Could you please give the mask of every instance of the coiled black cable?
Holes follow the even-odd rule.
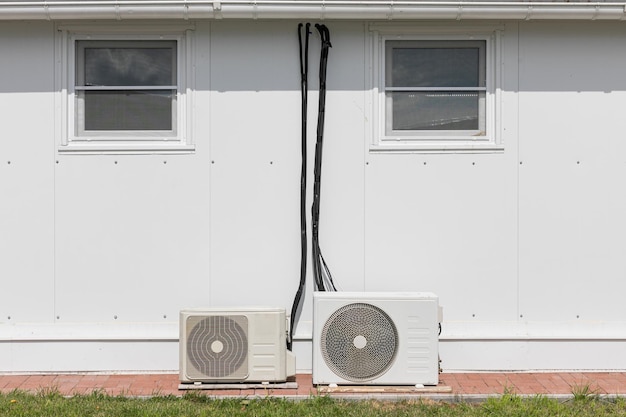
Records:
[[[292,305],[289,334],[287,341],[287,347],[291,350],[293,342],[293,336],[298,314],[301,307],[301,303],[306,281],[307,257],[307,239],[306,202],[307,166],[307,117],[308,95],[308,57],[310,26],[310,22],[305,25],[301,23],[298,26],[298,31],[300,62],[301,84],[301,156],[302,160],[301,167],[300,200],[300,219],[301,241],[301,264],[299,285]],[[304,45],[302,30],[304,26]]]
[[[314,186],[311,223],[312,231],[312,268],[316,291],[336,291],[330,270],[322,254],[319,244],[319,227],[322,161],[323,138],[325,115],[326,81],[328,51],[331,46],[329,29],[324,25],[316,24],[321,40],[321,50],[319,76],[319,96],[317,130],[314,169]],[[308,59],[310,24],[299,23],[298,29],[301,81],[301,150],[302,156],[300,206],[301,246],[301,265],[299,286],[292,306],[289,333],[287,340],[287,347],[291,350],[293,343],[293,337],[295,326],[300,309],[306,281],[307,257],[306,193],[307,177],[307,118],[308,96]]]
[[[312,266],[315,284],[317,291],[336,291],[332,276],[322,254],[319,244],[319,228],[321,185],[323,142],[326,100],[326,86],[328,55],[331,46],[329,29],[324,24],[316,24],[315,26],[320,35],[321,41],[321,50],[319,76],[319,99],[314,172],[314,186],[312,212]]]

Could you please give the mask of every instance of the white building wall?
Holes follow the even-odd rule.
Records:
[[[227,306],[252,305],[288,306],[298,285],[300,249],[299,243],[300,127],[299,69],[295,26],[287,21],[270,25],[266,22],[224,22],[212,22],[211,43],[211,70],[209,75],[211,88],[210,139],[211,205],[210,210],[211,237],[210,242],[211,304]]]
[[[520,159],[519,208],[520,313],[529,320],[624,321],[626,308],[619,295],[626,289],[626,260],[623,255],[626,219],[623,215],[626,201],[621,185],[626,173],[626,143],[622,136],[622,110],[626,101],[626,84],[620,71],[626,64],[626,47],[622,41],[625,31],[621,25],[585,25],[583,30],[576,30],[580,25],[571,24],[559,30],[554,25],[533,23],[524,26],[520,35]]]
[[[296,21],[195,21],[193,56],[192,137],[196,152],[186,154],[78,155],[58,154],[58,93],[55,89],[54,23],[11,22],[0,25],[0,112],[4,115],[0,146],[0,371],[104,370],[175,370],[178,366],[178,310],[189,306],[276,306],[290,309],[299,278],[300,89]],[[371,153],[370,41],[366,23],[328,21],[333,46],[329,56],[320,238],[323,251],[340,289],[355,291],[433,291],[445,308],[440,358],[445,370],[556,369],[626,369],[626,359],[614,354],[624,348],[626,308],[619,298],[625,289],[625,193],[620,180],[626,177],[626,146],[621,137],[621,113],[626,101],[626,84],[622,75],[626,62],[626,27],[618,23],[503,22],[501,115],[504,152],[463,154]],[[300,371],[311,370],[311,287],[310,282],[294,345]],[[308,154],[313,157],[317,103],[319,40],[311,36]]]
[[[0,322],[8,324],[18,322],[51,322],[53,318],[55,289],[54,284],[54,152],[55,146],[52,134],[54,126],[53,74],[52,65],[54,61],[53,28],[50,24],[4,22],[0,27],[0,46],[3,56],[0,66],[0,111],[2,115],[2,131],[0,138]],[[36,123],[31,119],[35,114],[37,119]]]

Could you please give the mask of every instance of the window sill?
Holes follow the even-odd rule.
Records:
[[[369,150],[373,153],[500,153],[504,152],[504,145],[491,143],[469,143],[465,142],[449,143],[411,143],[403,142],[398,144],[390,143],[371,145]]]
[[[58,152],[62,154],[178,154],[191,153],[195,152],[195,145],[191,145],[176,143],[87,143],[83,143],[79,144],[71,143],[67,145],[63,145],[58,148]]]

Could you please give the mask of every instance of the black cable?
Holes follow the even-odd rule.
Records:
[[[300,59],[301,87],[301,152],[302,156],[301,175],[300,204],[301,251],[301,259],[300,280],[298,289],[296,293],[292,307],[291,314],[289,334],[287,341],[287,346],[290,351],[293,343],[293,336],[298,313],[301,307],[302,295],[305,287],[306,277],[307,249],[306,201],[307,165],[307,122],[308,88],[308,55],[310,28],[310,23],[306,24],[305,28],[304,51],[303,50],[302,31],[303,25],[301,22],[298,26],[299,49]]]
[[[312,267],[315,286],[318,291],[336,290],[329,268],[321,252],[319,245],[319,224],[323,136],[325,116],[326,82],[326,77],[329,47],[331,47],[329,30],[325,25],[315,24],[321,39],[321,49],[319,79],[319,98],[314,171],[314,190],[312,210]],[[300,282],[292,307],[289,334],[287,341],[287,346],[290,350],[293,345],[293,335],[297,318],[301,303],[306,280],[307,234],[306,219],[307,147],[307,117],[308,95],[308,52],[310,29],[310,24],[303,25],[301,22],[298,26],[298,33],[300,60],[302,105],[301,110],[302,129],[301,133],[302,147],[301,192],[300,196],[301,238],[301,261]],[[306,27],[303,45],[302,28]]]
[[[325,292],[325,288],[322,277],[320,261],[319,234],[319,215],[321,179],[321,149],[323,138],[320,136],[322,124],[319,123],[324,119],[322,94],[323,76],[323,59],[325,46],[323,32],[320,28],[319,24],[314,25],[320,34],[322,46],[321,50],[319,80],[319,104],[314,166],[314,181],[313,202],[311,210],[312,220],[312,264],[313,274],[316,290]]]
[[[312,262],[314,279],[317,291],[321,291],[336,290],[330,271],[323,257],[319,244],[319,223],[321,188],[322,158],[323,150],[323,139],[325,116],[326,84],[328,56],[329,48],[332,47],[328,28],[325,25],[317,24],[315,26],[320,35],[321,41],[321,50],[319,76],[319,97],[318,114],[314,172],[314,187],[312,211]]]

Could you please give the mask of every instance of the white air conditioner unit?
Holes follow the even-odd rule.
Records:
[[[211,383],[264,382],[284,382],[289,377],[295,375],[295,357],[286,349],[287,333],[286,310],[277,308],[233,309],[188,309],[180,312],[180,379],[182,383],[202,382]]]
[[[437,385],[439,371],[438,354],[439,314],[438,297],[431,293],[375,293],[353,292],[317,292],[313,294],[314,302],[313,338],[313,384],[366,385]]]

